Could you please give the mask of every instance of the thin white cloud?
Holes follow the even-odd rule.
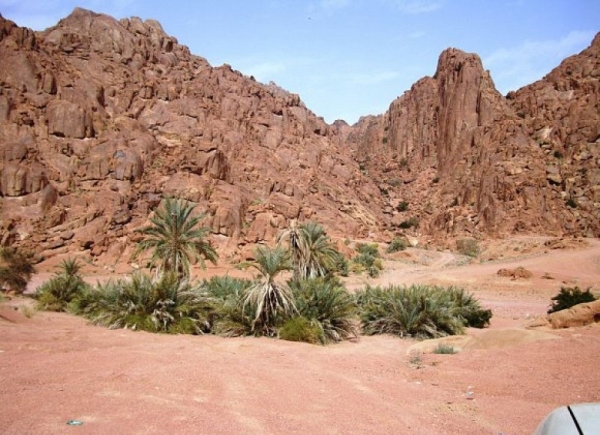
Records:
[[[269,55],[265,56],[257,56],[241,58],[236,60],[227,61],[233,66],[247,76],[253,76],[259,81],[265,83],[271,81],[275,81],[279,77],[291,74],[296,70],[304,68],[314,63],[317,60],[307,57],[289,57]]]
[[[321,8],[330,10],[333,9],[340,9],[344,8],[350,4],[350,0],[321,0],[319,4]]]
[[[400,75],[394,71],[380,71],[382,72],[357,73],[351,74],[346,77],[347,82],[352,85],[374,85],[395,80]]]
[[[527,41],[521,45],[509,48],[501,48],[483,59],[484,67],[489,69],[498,89],[502,93],[506,93],[511,90],[516,90],[523,86],[540,79],[561,62],[565,58],[582,50],[590,44],[595,34],[595,31],[574,31],[559,40],[533,41]]]
[[[402,12],[406,14],[417,14],[428,13],[433,12],[439,9],[443,6],[444,0],[391,0],[396,6]]]
[[[418,39],[423,37],[426,36],[426,32],[422,31],[415,31],[417,32],[410,33],[408,36],[408,38],[413,39]]]
[[[243,69],[243,74],[254,76],[258,80],[262,82],[266,82],[274,80],[277,76],[286,71],[286,65],[282,63],[278,62],[269,62],[265,62],[254,64],[247,66]]]

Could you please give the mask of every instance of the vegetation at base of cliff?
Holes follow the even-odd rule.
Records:
[[[368,286],[354,295],[350,294],[337,275],[347,273],[348,263],[335,247],[320,224],[312,222],[291,226],[281,234],[275,246],[258,246],[254,252],[253,260],[239,265],[256,271],[254,279],[242,279],[225,276],[217,276],[197,282],[189,280],[189,266],[195,255],[216,259],[216,252],[195,250],[200,242],[205,249],[207,242],[196,240],[187,245],[178,238],[184,233],[194,240],[197,220],[189,220],[193,207],[183,202],[168,200],[162,213],[153,220],[154,228],[141,243],[143,250],[152,248],[152,264],[158,264],[159,271],[153,277],[141,271],[125,279],[117,279],[91,286],[85,283],[81,275],[81,264],[71,258],[62,262],[56,274],[39,288],[35,295],[40,309],[56,311],[68,311],[88,318],[91,322],[108,327],[176,334],[213,334],[230,337],[248,335],[277,337],[282,339],[317,344],[327,344],[356,338],[361,334],[385,333],[422,338],[461,333],[466,326],[485,327],[489,322],[491,311],[482,309],[474,298],[462,289],[422,286],[381,288]],[[377,276],[383,268],[377,244],[359,243],[351,265],[354,270],[367,270],[370,276]],[[390,244],[392,250],[405,248],[404,240],[396,239]],[[164,223],[169,231],[157,230]],[[178,213],[188,217],[179,220]]]
[[[204,218],[204,214],[196,215],[192,214],[197,206],[189,202],[181,199],[166,198],[161,208],[157,210],[154,216],[150,218],[151,225],[137,231],[145,237],[138,245],[135,256],[145,251],[152,251],[150,266],[158,268],[158,272],[175,273],[182,278],[188,277],[191,263],[197,261],[204,269],[205,265],[205,259],[216,265],[218,255],[215,250],[206,239],[210,232],[209,228],[200,226],[200,221]]]
[[[42,310],[55,311],[70,311],[70,304],[76,303],[76,299],[80,298],[85,292],[89,290],[89,285],[85,283],[81,274],[82,264],[75,259],[68,258],[60,263],[58,270],[50,280],[42,284],[36,291],[34,296],[37,300],[37,308]]]
[[[26,290],[27,285],[35,271],[33,264],[32,256],[13,247],[0,247],[0,290],[6,290],[13,291],[17,293],[22,293]]]
[[[388,253],[392,253],[405,250],[407,248],[407,244],[405,240],[400,238],[395,237],[392,241],[388,246],[386,249],[387,254]]]
[[[368,272],[369,277],[374,278],[378,277],[384,268],[380,253],[379,252],[377,244],[358,243],[356,247],[357,255],[352,259],[351,270],[356,273],[361,273],[364,271]]]
[[[468,256],[474,258],[478,257],[481,251],[481,249],[477,240],[470,238],[464,238],[456,240],[457,250],[460,254]]]
[[[359,309],[363,333],[367,335],[382,334],[393,334],[401,337],[432,338],[463,333],[465,327],[471,326],[480,328],[488,325],[492,315],[491,310],[483,309],[474,297],[462,289],[454,287],[445,288],[441,287],[424,285],[400,286],[391,285],[385,288],[368,286],[355,294]]]
[[[583,291],[577,286],[574,287],[561,287],[560,292],[551,298],[551,305],[548,311],[549,314],[570,308],[578,304],[592,302],[598,299],[591,293],[591,289],[589,288]]]

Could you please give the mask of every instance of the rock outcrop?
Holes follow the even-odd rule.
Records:
[[[22,28],[0,17],[0,175],[2,243],[14,243],[45,256],[82,249],[101,261],[127,260],[139,228],[166,195],[194,201],[206,215],[203,224],[213,228],[213,241],[234,260],[249,250],[243,245],[270,241],[293,219],[317,219],[334,236],[389,240],[399,233],[422,233],[434,238],[499,236],[527,232],[562,235],[600,236],[599,71],[600,36],[582,54],[569,58],[545,78],[505,97],[499,94],[478,56],[450,48],[441,54],[435,75],[419,80],[381,116],[367,116],[351,127],[341,120],[330,126],[306,108],[299,97],[272,84],[261,84],[226,65],[216,68],[165,33],[157,20],[119,19],[77,8],[73,13],[42,33]]]
[[[598,200],[599,134],[599,39],[598,35],[589,49],[566,60],[544,79],[505,97],[498,93],[488,72],[484,70],[478,56],[449,48],[440,57],[435,75],[421,79],[408,91],[392,103],[385,115],[364,117],[352,128],[337,128],[343,138],[352,144],[362,168],[371,175],[388,198],[388,213],[392,227],[419,220],[421,230],[442,236],[464,234],[501,236],[518,232],[600,236],[600,204]]]
[[[32,32],[0,17],[0,193],[3,197],[2,218],[13,234],[7,239],[48,256],[62,250],[85,249],[98,258],[116,244],[128,246],[135,240],[134,230],[144,224],[163,196],[178,196],[199,204],[198,209],[206,214],[203,224],[211,227],[233,256],[244,244],[269,240],[292,219],[318,218],[333,235],[363,237],[379,231],[382,218],[380,193],[370,179],[361,173],[357,163],[329,137],[329,126],[305,107],[299,97],[271,84],[262,84],[226,66],[214,68],[165,33],[157,21],[134,18],[119,20],[78,8],[69,16],[44,32]]]

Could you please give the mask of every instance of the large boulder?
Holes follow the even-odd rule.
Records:
[[[568,309],[555,312],[548,315],[547,320],[553,329],[557,329],[583,326],[595,323],[600,323],[600,300],[576,305]]]

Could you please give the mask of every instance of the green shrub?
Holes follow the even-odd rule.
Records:
[[[570,198],[566,200],[566,205],[571,208],[577,208],[578,206],[578,205],[575,199],[571,197]]]
[[[387,333],[402,337],[432,338],[463,333],[464,327],[471,325],[465,316],[486,317],[488,313],[476,315],[482,310],[477,301],[460,289],[451,288],[447,289],[434,286],[413,285],[409,287],[402,287],[392,285],[386,288],[368,286],[364,289],[356,293],[356,297],[364,333],[368,335]]]
[[[399,203],[396,209],[400,212],[404,212],[408,210],[409,203],[405,201],[403,201]]]
[[[222,277],[216,276],[208,280],[203,280],[202,286],[210,297],[214,298],[214,312],[212,312],[211,325],[211,331],[216,334],[229,337],[236,336],[250,335],[252,332],[252,319],[256,316],[253,307],[247,306],[245,310],[243,301],[247,291],[252,285],[252,281],[245,279],[233,278],[228,276]]]
[[[353,297],[347,291],[341,282],[334,278],[313,278],[311,279],[290,282],[299,316],[303,317],[316,324],[320,330],[321,343],[335,342],[358,336],[357,307]]]
[[[369,276],[373,278],[378,277],[383,269],[383,264],[381,260],[377,244],[358,243],[356,247],[358,253],[352,260],[351,270],[356,273],[360,273],[367,270]]]
[[[226,276],[214,276],[209,279],[204,279],[201,284],[202,289],[208,293],[211,297],[222,300],[225,300],[231,297],[237,298],[244,294],[244,293],[252,284],[251,280]]]
[[[480,329],[489,326],[492,315],[492,310],[482,308],[478,300],[470,293],[461,288],[451,286],[447,290],[456,309],[456,314],[460,315],[464,320],[464,325],[470,327],[478,328]]]
[[[186,280],[180,280],[175,273],[164,274],[159,280],[154,280],[142,273],[135,275],[129,280],[110,281],[104,284],[98,284],[96,288],[84,292],[75,302],[77,312],[89,318],[93,323],[103,325],[112,329],[123,328],[153,332],[180,333],[200,333],[209,332],[211,328],[210,318],[215,306],[214,300],[200,287],[194,287]]]
[[[6,288],[17,293],[22,293],[27,289],[27,285],[35,271],[33,264],[33,258],[32,254],[23,252],[15,248],[9,247],[0,247],[0,291]]]
[[[457,250],[460,254],[475,258],[480,254],[480,249],[478,241],[474,239],[470,238],[464,238],[456,240]]]
[[[439,343],[433,351],[434,354],[456,354],[457,352],[455,348],[451,345],[442,343]]]
[[[322,331],[318,323],[314,320],[310,320],[302,316],[297,316],[287,320],[279,330],[279,338],[290,341],[294,341],[305,342],[313,344],[322,343],[324,339]]]
[[[386,250],[387,253],[392,253],[405,250],[407,248],[407,244],[405,240],[400,238],[394,238],[390,244],[388,246]]]
[[[335,272],[339,274],[339,275],[343,277],[347,277],[349,274],[350,267],[348,259],[344,256],[345,255],[340,254],[337,259],[335,265]]]
[[[70,311],[69,306],[74,302],[78,298],[88,289],[89,285],[85,282],[80,274],[82,266],[76,259],[67,259],[62,261],[59,267],[59,271],[48,281],[44,283],[36,290],[37,308],[42,310],[53,311]]]
[[[591,292],[590,288],[582,292],[577,285],[574,287],[561,287],[560,291],[558,294],[551,298],[552,302],[548,313],[551,313],[567,309],[579,304],[584,303],[592,302],[597,299]]]
[[[403,229],[408,229],[414,227],[414,228],[418,228],[419,224],[419,219],[416,217],[412,217],[407,220],[404,221],[399,224],[399,227]]]
[[[368,255],[374,257],[378,257],[380,256],[378,248],[378,245],[374,243],[373,244],[363,243],[358,243],[356,247],[357,252],[360,254]]]

